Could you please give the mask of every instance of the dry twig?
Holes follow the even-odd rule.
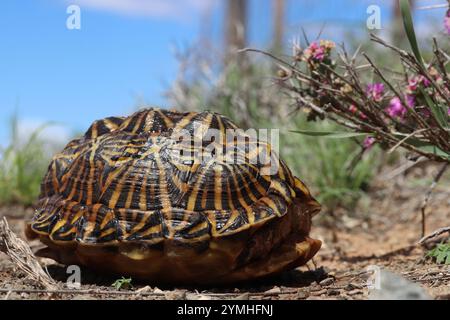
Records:
[[[11,231],[5,217],[0,222],[0,251],[4,252],[20,270],[24,272],[32,279],[47,290],[56,290],[58,287],[56,283],[43,269],[36,259],[31,249],[27,243],[18,237]]]
[[[423,203],[421,207],[422,228],[422,238],[425,237],[426,227],[426,218],[425,211],[429,200],[431,196],[432,192],[448,167],[449,163],[445,163],[438,172],[429,188],[427,193],[424,199]]]
[[[440,228],[434,231],[430,234],[426,236],[422,237],[418,243],[418,244],[422,244],[428,240],[436,237],[444,233],[449,232],[450,234],[450,226],[446,227]]]

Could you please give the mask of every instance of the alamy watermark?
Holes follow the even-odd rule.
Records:
[[[379,30],[382,28],[381,25],[381,8],[377,5],[370,5],[369,7],[368,5],[366,12],[368,15],[366,22],[367,29],[372,30]]]
[[[275,175],[279,170],[279,129],[231,129],[221,130],[208,127],[201,123],[194,123],[194,130],[189,131],[184,129],[173,131],[167,143],[170,145],[172,161],[191,166],[197,164],[218,163],[229,165],[244,165],[246,164],[258,166],[261,175]]]
[[[66,270],[66,273],[69,275],[66,281],[66,284],[67,288],[72,289],[80,289],[81,285],[81,268],[77,265],[69,265]]]
[[[369,275],[367,280],[366,281],[366,285],[369,290],[380,290],[381,288],[381,269],[379,266],[375,265],[370,265],[366,267],[366,271]]]
[[[81,28],[81,10],[79,6],[77,5],[69,5],[66,10],[66,13],[69,15],[66,20],[66,25],[67,29],[72,30],[80,30]]]

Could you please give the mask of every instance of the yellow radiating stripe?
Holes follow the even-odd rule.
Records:
[[[126,201],[125,206],[125,208],[131,208],[131,204],[134,192],[136,182],[136,178],[134,178],[130,190],[128,192]]]
[[[280,181],[276,180],[272,180],[271,182],[270,189],[276,190],[288,203],[292,202],[292,198],[296,196],[294,195],[293,197],[290,190],[288,189],[290,193],[291,194],[286,194],[286,188],[282,186]]]
[[[233,205],[231,190],[230,185],[227,180],[226,186],[227,196],[227,200],[230,210],[235,210],[234,203]]]
[[[108,206],[113,209],[116,205],[120,197],[123,187],[124,182],[128,176],[126,175],[128,174],[124,174],[123,176],[118,183],[117,183],[110,200]]]
[[[219,127],[219,132],[220,136],[219,141],[220,139],[219,143],[220,143],[222,147],[226,144],[226,137],[224,133],[225,132],[225,128],[221,118],[221,116],[216,116],[216,119],[218,123]]]
[[[134,226],[130,232],[130,234],[136,233],[137,232],[142,229],[145,225],[147,221],[148,218],[145,214],[144,216],[139,223]]]
[[[308,189],[304,183],[299,179],[296,176],[295,178],[295,187],[301,190],[306,196],[310,196],[310,193]]]
[[[98,128],[97,130],[98,121],[95,121],[92,126],[91,137],[91,139],[96,139],[98,136]]]
[[[55,233],[61,228],[66,225],[67,221],[68,220],[62,219],[60,220],[55,224],[50,233],[50,235],[53,235]]]
[[[102,186],[102,191],[100,197],[101,198],[109,187],[113,180],[127,168],[126,166],[122,166],[117,169],[111,174],[108,176],[107,181],[106,181],[104,186]]]
[[[252,201],[255,202],[258,200],[250,188],[249,183],[248,185],[246,178],[245,180],[242,172],[237,173],[239,174],[242,179],[243,183],[244,181],[244,186],[247,192],[247,193]]]
[[[151,110],[146,113],[144,129],[144,131],[150,131],[150,130],[154,123],[154,118],[155,112],[152,110]]]
[[[144,211],[147,210],[147,198],[146,191],[148,179],[148,175],[145,175],[141,185],[141,187],[139,201],[139,206],[140,210]]]
[[[134,134],[136,133],[138,129],[141,125],[145,116],[146,116],[146,113],[144,112],[142,112],[141,115],[140,115],[138,120],[137,120],[135,125],[132,131],[133,135]]]
[[[195,138],[197,138],[201,139],[202,142],[204,138],[204,137],[209,129],[213,118],[213,115],[209,113],[200,125],[194,132]],[[197,136],[198,133],[201,136]]]
[[[79,170],[76,176],[76,178],[72,186],[72,189],[68,197],[69,200],[73,199],[74,196],[77,190],[77,184],[80,179],[81,181],[81,177],[84,173],[85,169],[83,162],[80,166]],[[81,190],[79,190],[80,192],[81,194]]]
[[[54,192],[59,192],[62,190],[59,190],[59,184],[57,179],[56,168],[56,162],[54,162],[52,170],[52,181],[53,189],[56,191]]]
[[[161,224],[156,225],[149,228],[145,231],[141,233],[141,237],[144,237],[150,235],[150,234],[159,233],[161,232]]]
[[[89,160],[90,168],[89,173],[89,177],[87,195],[87,200],[86,205],[91,205],[93,201],[93,186],[95,170],[95,164],[94,162],[96,150],[97,150],[98,146],[97,142],[95,142],[92,147],[91,150],[91,154]]]
[[[164,209],[171,208],[170,195],[168,191],[167,186],[166,173],[165,168],[161,161],[160,154],[156,152],[155,157],[156,163],[158,167],[159,171],[159,186],[161,203]]]
[[[241,194],[241,189],[236,178],[236,173],[232,173],[231,176],[232,174],[233,181],[235,185],[235,191],[237,191],[238,195],[238,200],[241,205],[243,208],[247,208],[248,206],[243,197],[242,192]],[[228,165],[226,165],[228,169],[232,172],[234,171],[232,167]],[[242,182],[245,184],[245,181]]]
[[[73,224],[83,216],[84,212],[85,211],[80,210],[73,218],[70,223]]]
[[[177,162],[173,164],[175,165],[175,167],[180,171],[184,172],[192,170],[191,169],[191,167],[187,165],[182,164],[182,163]]]
[[[171,119],[166,116],[160,109],[156,109],[156,112],[158,112],[158,114],[162,117],[165,124],[167,128],[169,128],[173,127],[173,123]]]
[[[191,121],[197,114],[198,113],[192,112],[183,117],[177,124],[176,123],[175,129],[180,130],[184,129]]]
[[[117,230],[114,228],[110,228],[102,232],[101,233],[99,237],[100,238],[106,237],[107,236],[115,232]]]
[[[239,215],[239,213],[238,211],[233,209],[232,211],[231,209],[231,214],[225,225],[221,228],[221,233],[225,231],[236,219]]]
[[[108,209],[108,211],[105,215],[105,216],[102,221],[100,225],[100,229],[104,229],[105,226],[115,217],[113,211],[109,211]]]
[[[123,129],[128,127],[131,121],[132,117],[133,116],[130,116],[126,118],[124,122],[119,126]]]
[[[196,201],[202,180],[199,176],[196,182],[188,199],[187,210],[192,211],[194,211]],[[206,163],[204,167],[204,172],[207,172],[212,164],[215,162],[212,159]],[[195,170],[192,172],[195,172],[200,165],[195,165],[193,167],[195,166]]]
[[[263,203],[264,203],[264,204],[272,209],[276,210],[277,212],[276,206],[273,200],[268,197],[264,197],[259,200]]]
[[[201,208],[204,209],[206,208],[206,204],[208,192],[208,190],[204,189],[203,191],[201,204]]]
[[[60,189],[62,191],[66,189],[69,182],[69,181],[68,177],[73,176],[73,172],[76,169],[79,162],[82,161],[82,157],[81,157],[78,155],[76,159],[71,165],[70,170],[64,174],[61,180],[63,181],[63,184]],[[80,172],[77,173],[80,174]]]
[[[264,196],[266,194],[267,190],[262,187],[260,183],[259,183],[257,179],[248,169],[249,168],[243,167],[242,169],[247,173],[250,178],[252,183],[256,189],[257,189],[260,194]],[[263,176],[259,176],[261,177],[265,180],[267,179]],[[270,178],[269,179],[270,181]]]
[[[222,175],[221,177],[222,170],[222,166],[218,165],[219,166],[215,166],[214,175],[214,182],[215,186],[214,191],[214,197],[215,209],[218,210],[222,210],[222,200],[221,202],[222,196]]]
[[[107,119],[103,120],[104,124],[111,132],[117,129],[119,126],[113,122],[109,120],[105,120]],[[122,120],[124,119],[122,118],[121,118]]]
[[[189,234],[194,234],[194,233],[206,228],[207,228],[208,224],[205,220],[204,222],[198,224],[189,230]]]
[[[60,234],[60,237],[65,237],[71,234],[71,233],[75,233],[76,232],[76,228],[74,227],[71,228],[71,229],[65,232]]]

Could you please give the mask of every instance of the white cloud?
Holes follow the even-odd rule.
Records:
[[[188,18],[194,12],[198,12],[200,13],[210,8],[217,1],[213,0],[70,0],[66,0],[67,3],[79,5],[81,9],[86,8],[116,13],[124,15],[158,18],[183,19]]]
[[[20,143],[26,143],[30,138],[33,134],[38,133],[38,138],[44,145],[44,147],[47,151],[52,152],[59,149],[68,143],[73,136],[72,130],[69,128],[61,124],[54,124],[35,119],[20,119],[18,125],[17,129],[18,137]]]

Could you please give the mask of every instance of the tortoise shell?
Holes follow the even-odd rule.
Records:
[[[320,241],[309,238],[311,217],[321,209],[306,187],[272,151],[268,143],[251,137],[222,115],[210,112],[186,113],[156,109],[146,109],[127,117],[111,117],[94,122],[83,137],[70,142],[63,151],[54,157],[42,182],[41,193],[34,217],[27,225],[27,235],[29,239],[38,238],[49,247],[37,253],[65,264],[79,264],[101,271],[137,277],[160,282],[194,283],[223,283],[249,279],[271,274],[306,263],[320,249]],[[276,161],[277,167],[268,175],[267,164],[260,161],[262,152],[269,156],[272,165]],[[233,139],[229,139],[229,131],[234,133]]]

